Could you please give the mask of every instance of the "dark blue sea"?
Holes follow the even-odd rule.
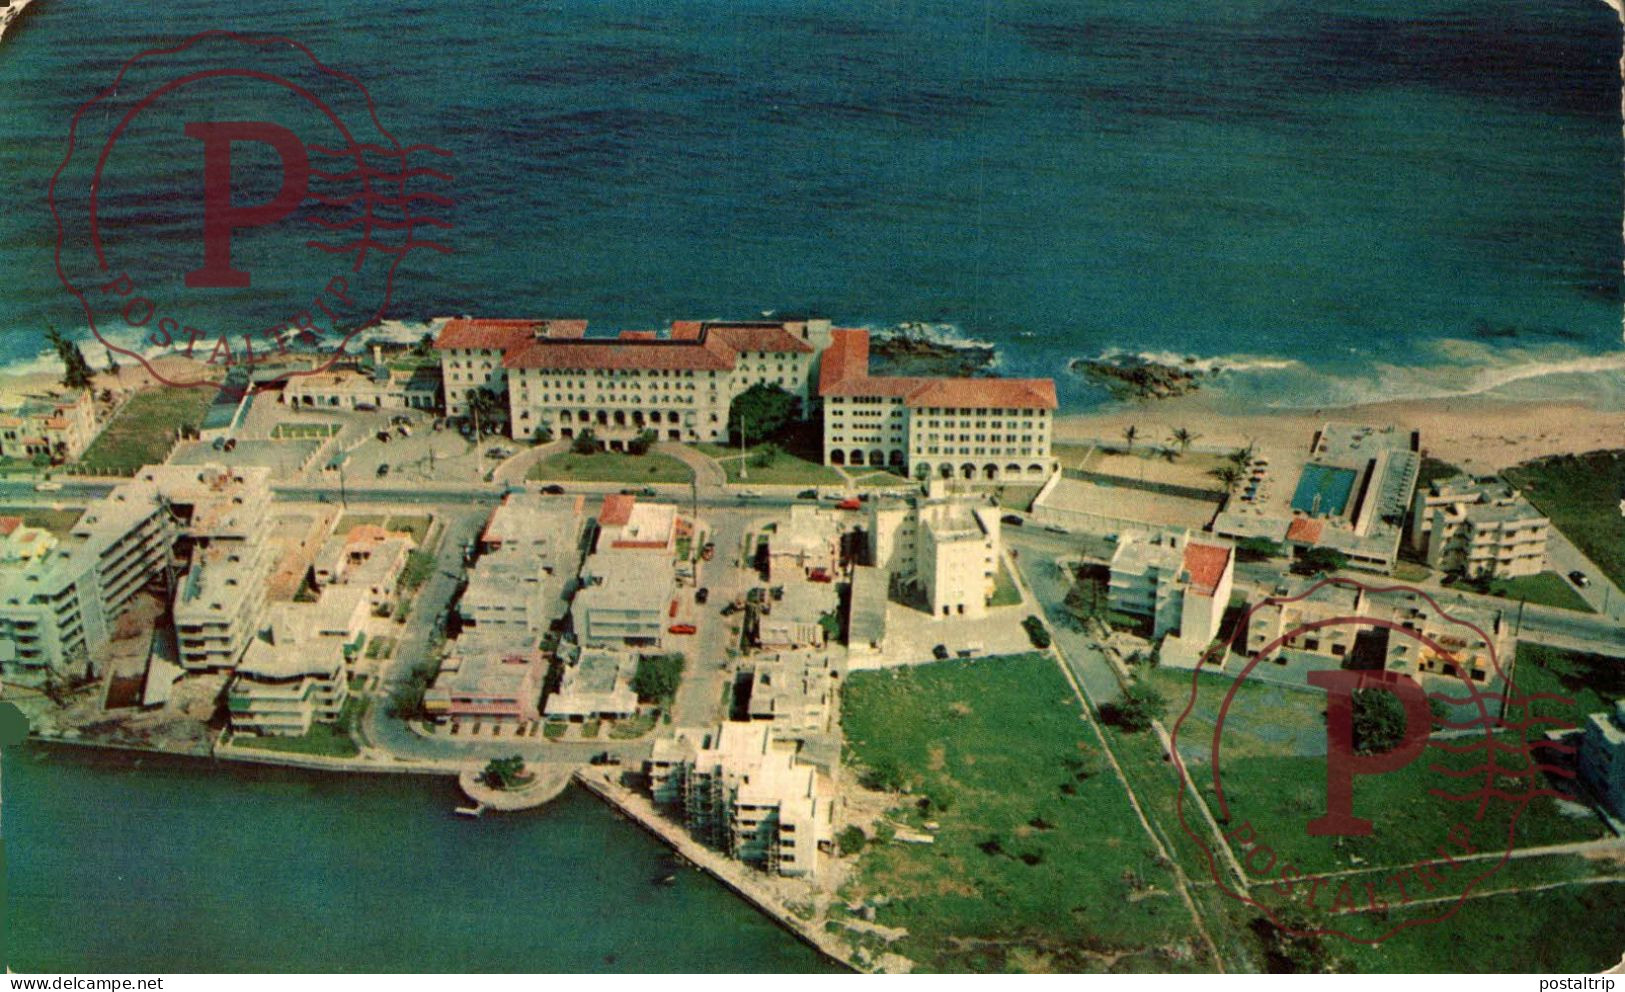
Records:
[[[446,314],[582,316],[608,331],[700,318],[812,311],[873,328],[923,321],[945,339],[995,343],[1003,372],[1057,374],[1067,406],[1083,409],[1103,397],[1063,367],[1071,358],[1143,353],[1228,370],[1217,383],[1252,401],[1314,406],[1354,400],[1470,393],[1577,395],[1622,401],[1620,27],[1616,12],[1595,0],[1373,0],[1355,5],[1266,0],[1176,5],[1137,2],[921,2],[424,2],[39,0],[0,44],[0,137],[10,209],[0,213],[0,355],[20,368],[36,358],[45,325],[84,334],[85,316],[56,280],[46,185],[65,155],[68,120],[137,52],[211,27],[292,37],[367,86],[382,123],[403,142],[443,146],[453,203],[434,211],[455,226],[429,232],[455,253],[411,252],[393,281],[388,330],[411,337],[426,318]],[[200,147],[159,131],[202,110],[275,120],[286,94],[248,88],[177,93],[113,153],[107,190],[109,225],[125,266],[177,274],[199,251]],[[335,260],[290,244],[273,226],[238,237],[239,254],[321,288]],[[240,332],[267,324],[252,293],[220,290],[186,301],[187,321]],[[137,333],[115,325],[107,333],[133,346]]]

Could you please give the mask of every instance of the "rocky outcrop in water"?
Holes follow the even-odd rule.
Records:
[[[1188,394],[1199,389],[1204,372],[1201,368],[1176,366],[1153,361],[1137,356],[1123,356],[1111,358],[1073,359],[1068,364],[1069,370],[1103,385],[1118,399],[1161,399]]]
[[[986,374],[994,363],[996,356],[994,348],[974,345],[956,345],[940,342],[924,335],[905,332],[872,336],[870,348],[871,374],[893,376],[973,376]]]

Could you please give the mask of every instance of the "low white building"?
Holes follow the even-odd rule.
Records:
[[[236,732],[270,736],[297,736],[306,734],[318,722],[330,723],[338,721],[349,696],[344,656],[339,642],[330,638],[299,635],[285,625],[273,624],[267,638],[254,638],[244,652],[227,693],[227,708],[232,729]]]
[[[637,666],[637,655],[618,650],[586,648],[565,660],[560,687],[546,698],[545,714],[548,718],[581,722],[593,719],[620,719],[632,716],[638,711],[638,697],[631,685]]]
[[[1110,567],[1109,602],[1113,611],[1147,620],[1151,639],[1164,638],[1164,659],[1173,647],[1175,655],[1191,655],[1202,650],[1217,635],[1232,592],[1235,558],[1231,545],[1210,539],[1196,540],[1186,531],[1165,531],[1156,533],[1126,532],[1120,536]],[[1175,642],[1171,646],[1166,639],[1171,635]]]

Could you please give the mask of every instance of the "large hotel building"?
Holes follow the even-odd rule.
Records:
[[[791,320],[779,322],[674,322],[667,337],[652,331],[625,331],[615,338],[588,338],[581,320],[495,320],[459,318],[448,321],[435,342],[441,356],[448,416],[467,416],[469,391],[483,387],[506,397],[511,436],[526,440],[542,429],[564,439],[589,429],[613,451],[646,429],[662,442],[726,442],[729,403],[756,383],[779,386],[799,398],[806,414],[820,398],[824,407],[823,462],[834,466],[885,467],[918,478],[951,478],[982,481],[1041,480],[1052,471],[1051,432],[1057,402],[1053,380],[878,376],[869,374],[869,334],[865,330],[832,329],[828,320]]]

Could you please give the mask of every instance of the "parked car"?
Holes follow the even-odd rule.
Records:
[[[375,412],[378,408],[375,404],[362,402],[364,403],[356,403],[354,406],[354,410],[358,412]]]
[[[723,606],[720,612],[723,617],[731,616],[735,613],[740,611],[741,607],[737,603],[729,602]]]
[[[799,492],[797,496],[798,499],[817,499],[818,497],[817,489],[806,489]]]
[[[692,624],[682,623],[671,625],[668,629],[671,634],[678,635],[692,635],[696,633],[696,627]]]
[[[1568,577],[1574,585],[1580,588],[1587,588],[1591,584],[1589,579],[1582,571],[1575,570],[1568,573]]]
[[[709,561],[713,559],[715,555],[715,547],[714,543],[708,542],[702,547],[701,554],[702,560]]]
[[[933,656],[938,660],[945,660],[949,658],[950,653],[947,647],[942,644],[938,644],[933,647],[932,652]]]
[[[375,435],[378,440],[383,443],[388,443],[392,438],[391,433],[387,430],[379,430]]]
[[[500,446],[494,446],[486,451],[486,456],[495,459],[504,459],[508,457],[513,453],[510,450]]]
[[[834,580],[828,570],[823,568],[814,568],[809,573],[808,577],[810,581],[817,583],[829,583]]]
[[[411,418],[403,414],[392,415],[390,419],[391,424],[398,425],[403,425],[411,423]]]
[[[390,471],[390,466],[386,463],[379,465],[376,472],[376,475],[381,478],[388,475]]]
[[[861,505],[860,500],[856,498],[846,498],[837,503],[837,509],[843,510],[854,511],[859,509]]]
[[[565,491],[563,486],[558,484],[549,484],[542,487],[541,493],[549,495],[562,495]]]
[[[1004,525],[1016,527],[1024,526],[1025,522],[1023,518],[1015,514],[1006,514],[1001,517],[1001,521]]]
[[[399,436],[403,438],[411,436],[412,431],[409,425],[401,424],[396,427],[396,431]]]
[[[1040,618],[1035,615],[1030,615],[1023,620],[1022,624],[1026,631],[1033,646],[1040,649],[1045,649],[1051,646],[1052,639],[1050,634]]]
[[[234,451],[237,445],[237,439],[233,437],[229,437],[224,440],[223,449],[226,452]]]
[[[695,603],[704,605],[708,600],[709,596],[709,591],[708,587],[700,587],[695,594]]]
[[[63,484],[55,481],[43,481],[35,484],[35,490],[41,492],[54,492],[63,490]]]
[[[590,759],[590,763],[594,765],[620,765],[622,761],[621,757],[607,751],[603,751],[596,754]]]

